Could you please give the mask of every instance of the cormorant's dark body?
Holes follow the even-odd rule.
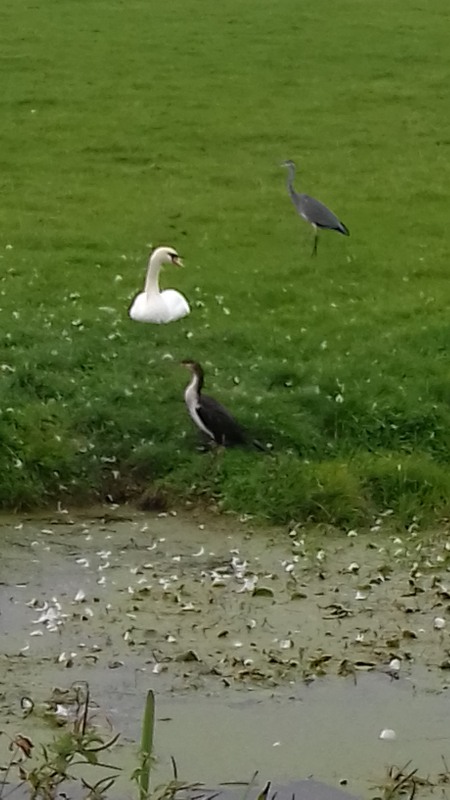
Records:
[[[189,368],[192,373],[193,377],[185,391],[185,400],[187,408],[191,417],[199,429],[218,445],[227,447],[252,444],[259,449],[265,449],[260,443],[250,441],[246,431],[227,410],[224,406],[210,396],[201,394],[204,382],[204,373],[200,363],[191,361],[182,361],[183,365]]]

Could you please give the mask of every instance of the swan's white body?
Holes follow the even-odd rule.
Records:
[[[140,322],[149,323],[162,324],[172,322],[182,318],[190,313],[190,308],[185,298],[179,292],[170,289],[153,294],[150,294],[145,291],[136,296],[130,309],[129,314],[132,320]]]
[[[188,302],[182,294],[172,289],[165,290],[161,292],[159,288],[159,273],[164,263],[173,263],[182,267],[181,259],[173,248],[165,247],[159,247],[150,256],[144,290],[135,297],[129,309],[129,315],[132,320],[145,323],[164,324],[178,320],[190,313],[190,308]]]

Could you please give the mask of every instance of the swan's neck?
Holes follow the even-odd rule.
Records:
[[[154,254],[150,258],[148,266],[144,290],[147,295],[154,295],[160,293],[159,284],[159,274],[161,269],[162,263],[159,257]]]

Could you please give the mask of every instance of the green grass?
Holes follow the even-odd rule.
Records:
[[[0,362],[0,506],[7,508],[108,494],[121,499],[150,484],[180,498],[194,494],[216,498],[226,508],[258,513],[275,522],[308,517],[350,524],[389,504],[404,519],[445,511],[450,490],[447,466],[450,441],[450,285],[448,223],[450,204],[447,28],[450,16],[446,2],[383,0],[370,6],[358,0],[318,0],[312,5],[290,0],[227,0],[205,4],[195,0],[47,0],[41,3],[4,0],[0,10],[0,78],[2,83],[0,145],[0,303],[2,326]],[[209,388],[261,439],[272,442],[274,456],[229,451],[219,456],[201,455],[181,398],[187,375],[176,363],[187,356],[203,361]],[[193,313],[183,321],[163,327],[138,325],[127,318],[128,301],[143,285],[149,243],[175,245],[187,263],[184,272],[167,268],[163,282],[186,293]],[[312,231],[295,213],[286,192],[284,172],[277,166],[285,158],[295,158],[300,170],[296,186],[327,203],[351,229],[351,239],[324,232],[316,260],[311,259]]]

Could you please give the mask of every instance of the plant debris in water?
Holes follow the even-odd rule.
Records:
[[[445,531],[423,534],[414,529],[402,535],[378,524],[376,532],[360,533],[354,530],[337,536],[324,529],[293,528],[275,533],[272,538],[251,529],[251,523],[230,525],[207,518],[198,520],[172,515],[135,516],[128,519],[78,519],[66,514],[49,521],[20,523],[20,543],[16,527],[4,525],[2,560],[7,580],[0,587],[2,614],[0,705],[7,719],[16,712],[21,696],[23,711],[63,726],[76,715],[76,697],[52,689],[89,676],[103,684],[109,670],[115,673],[106,682],[133,687],[141,675],[161,694],[197,690],[223,692],[232,689],[294,688],[333,675],[357,684],[364,672],[376,673],[387,685],[403,683],[417,666],[427,667],[435,689],[446,686],[450,659],[446,627],[448,615],[450,549]],[[398,724],[387,716],[371,735],[391,746]]]
[[[5,631],[3,650],[16,671],[49,659],[64,669],[99,665],[113,669],[126,668],[131,658],[138,668],[160,677],[165,673],[184,682],[191,675],[202,682],[220,678],[225,685],[254,682],[272,685],[329,674],[353,675],[362,670],[381,670],[393,679],[419,659],[428,666],[445,671],[450,654],[445,637],[450,549],[443,535],[425,537],[416,533],[369,536],[352,531],[343,539],[319,537],[318,533],[294,530],[261,547],[259,535],[224,535],[213,527],[191,524],[185,537],[180,525],[180,536],[164,535],[164,519],[158,518],[157,534],[145,519],[93,527],[88,521],[70,523],[65,517],[64,524],[21,527],[21,548],[9,530],[3,531],[4,561],[8,575],[16,576],[4,590],[8,600],[4,615],[10,628]],[[31,578],[22,565],[22,546],[28,540],[39,579]]]

